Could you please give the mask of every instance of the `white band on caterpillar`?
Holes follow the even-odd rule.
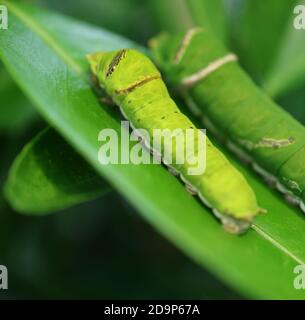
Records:
[[[232,53],[229,53],[223,57],[216,60],[212,62],[206,67],[191,75],[187,77],[182,80],[182,86],[188,87],[193,85],[206,77],[224,65],[230,62],[237,61],[238,59],[236,55]]]
[[[192,39],[195,34],[202,30],[201,28],[197,27],[189,30],[188,30],[183,38],[179,48],[174,58],[174,64],[178,64],[181,60],[184,55],[186,50],[190,43]]]

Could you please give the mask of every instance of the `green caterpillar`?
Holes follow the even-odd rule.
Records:
[[[87,55],[93,74],[97,79],[100,86],[120,109],[125,118],[130,121],[131,127],[145,129],[151,134],[154,128],[166,128],[170,130],[192,128],[197,132],[198,130],[186,116],[182,114],[170,96],[158,70],[149,58],[135,50],[125,49],[119,51],[103,52]],[[199,144],[206,142],[206,169],[204,173],[199,175],[189,175],[188,170],[190,166],[188,162],[178,165],[173,162],[172,167],[186,184],[190,188],[197,194],[203,203],[212,209],[214,213],[221,221],[226,230],[233,233],[240,233],[244,231],[250,226],[253,219],[260,211],[254,193],[244,178],[212,144],[206,137],[206,141],[199,135]],[[153,150],[162,157],[167,149]]]
[[[305,128],[297,121],[277,105],[257,87],[237,63],[237,57],[231,53],[208,31],[198,28],[189,30],[186,34],[173,35],[163,34],[150,42],[157,62],[171,83],[182,88],[183,94],[192,110],[202,116],[206,126],[222,136],[232,150],[240,156],[250,162],[255,170],[262,175],[279,190],[284,193],[289,201],[300,205],[301,209],[305,212]]]

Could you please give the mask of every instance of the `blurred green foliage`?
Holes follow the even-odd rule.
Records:
[[[10,202],[11,206],[19,212],[34,214],[44,214],[56,211],[98,198],[110,190],[110,187],[76,151],[54,130],[47,128],[42,131],[29,143],[24,147],[12,165],[10,171],[5,188],[6,199]]]
[[[0,87],[1,107],[0,130],[0,134],[13,134],[20,133],[24,130],[28,123],[34,120],[37,115],[35,109],[31,105],[29,101],[25,98],[21,91],[16,85],[7,72],[4,68],[0,62]]]
[[[59,0],[34,0],[31,2],[35,2],[46,7],[57,11],[91,23],[109,30],[124,36],[141,44],[146,45],[146,41],[153,35],[158,32],[158,28],[155,22],[154,16],[150,13],[150,0],[147,1],[139,0],[67,0],[63,1]]]

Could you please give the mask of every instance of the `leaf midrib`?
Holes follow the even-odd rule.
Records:
[[[288,249],[276,240],[269,234],[267,233],[262,229],[254,223],[251,227],[256,233],[269,242],[275,247],[285,254],[287,256],[288,256],[299,264],[304,265],[305,265],[305,262],[300,258],[289,251],[289,249]]]

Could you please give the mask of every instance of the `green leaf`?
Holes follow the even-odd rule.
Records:
[[[284,36],[281,42],[278,52],[274,57],[273,62],[264,82],[264,88],[271,96],[276,97],[283,96],[292,91],[301,87],[305,82],[305,31],[301,29],[302,30],[295,29],[293,21],[296,16],[293,13],[293,9],[289,10],[290,16],[289,22],[286,27]],[[305,2],[303,2],[304,6]]]
[[[305,58],[304,54],[305,46],[305,34],[303,30],[298,30],[294,28],[294,20],[296,16],[294,13],[294,7],[305,2],[297,0],[286,1],[268,0],[270,1],[258,0],[248,0],[242,3],[240,10],[239,18],[235,20],[235,37],[238,44],[237,48],[242,62],[248,71],[259,80],[269,95],[278,98],[300,87],[304,84],[305,78]]]
[[[259,203],[269,210],[269,214],[259,217],[252,230],[242,237],[233,236],[224,232],[208,210],[185,191],[184,187],[160,165],[100,165],[97,159],[97,154],[100,146],[97,137],[102,128],[112,128],[120,132],[119,116],[99,104],[90,87],[88,79],[88,68],[83,55],[88,52],[135,46],[132,42],[70,19],[37,9],[5,2],[9,9],[10,17],[10,26],[8,30],[0,33],[0,53],[5,64],[21,87],[34,102],[41,113],[92,166],[138,209],[139,213],[177,246],[201,265],[206,267],[221,279],[249,297],[266,298],[304,298],[304,293],[293,288],[294,267],[305,260],[304,242],[305,238],[305,225],[304,218],[299,212],[292,209],[245,170],[246,175],[258,196]]]
[[[29,124],[35,119],[36,115],[35,110],[16,85],[0,63],[0,88],[1,106],[0,129],[0,133],[16,133],[20,132]]]
[[[8,180],[5,186],[5,194],[11,205],[19,212],[41,214],[48,213],[62,209],[97,198],[106,192],[110,189],[107,183],[103,181],[85,161],[52,129],[46,129],[41,132],[30,142],[25,146],[14,162],[10,170]]]
[[[239,13],[234,18],[232,22],[233,26],[235,42],[237,42],[237,47],[236,49],[242,63],[250,73],[254,76],[261,82],[268,72],[278,51],[280,45],[290,18],[293,14],[293,8],[298,0],[281,1],[275,0],[246,0],[241,3],[239,8],[234,10]]]

